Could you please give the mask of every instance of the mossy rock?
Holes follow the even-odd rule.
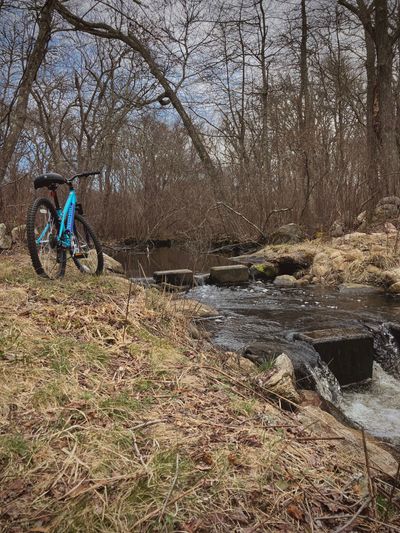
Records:
[[[268,281],[275,279],[278,274],[278,270],[277,266],[270,262],[265,263],[253,265],[250,269],[250,274],[255,280]]]

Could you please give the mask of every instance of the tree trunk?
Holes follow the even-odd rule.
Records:
[[[384,194],[396,194],[397,184],[399,176],[400,163],[396,139],[395,107],[392,87],[393,65],[393,45],[391,37],[389,33],[389,24],[387,0],[375,0],[375,40],[377,63],[377,85],[378,117],[380,148],[380,158],[382,178],[385,185]]]
[[[309,86],[307,56],[307,43],[308,33],[307,16],[305,0],[301,0],[301,33],[300,56],[300,79],[299,108],[298,112],[299,116],[300,147],[301,155],[301,172],[303,188],[303,207],[300,216],[306,218],[309,214],[309,204],[312,182],[311,159],[310,154],[312,126],[311,108]]]
[[[378,167],[377,163],[378,157],[378,118],[377,113],[378,109],[376,89],[376,57],[375,46],[372,38],[368,31],[364,30],[367,56],[366,54],[367,93],[366,120],[367,125],[366,138],[367,165],[366,172],[366,176],[368,184],[370,202],[366,205],[369,216],[373,206],[372,200],[379,194],[383,194],[383,187],[378,175]]]
[[[41,64],[45,56],[51,33],[51,24],[55,4],[55,0],[46,0],[40,13],[38,24],[38,33],[34,47],[27,61],[26,68],[23,74],[14,108],[11,112],[10,130],[5,139],[0,155],[0,184],[4,181],[11,159],[13,155],[19,138],[26,122],[28,102],[32,87]]]

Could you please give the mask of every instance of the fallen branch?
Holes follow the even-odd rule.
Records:
[[[216,203],[217,206],[221,206],[224,207],[231,212],[232,212],[241,218],[256,230],[261,236],[264,240],[266,236],[262,229],[260,228],[241,213],[237,211],[230,206],[221,201],[220,201]]]

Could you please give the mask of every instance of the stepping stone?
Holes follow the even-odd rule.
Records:
[[[364,331],[354,328],[342,328],[311,331],[297,334],[296,333],[295,338],[307,342],[312,345],[337,379],[340,385],[347,385],[364,381],[368,379],[372,378],[374,349],[373,346],[373,337]]]
[[[173,270],[157,271],[153,273],[153,278],[156,283],[165,283],[176,286],[193,286],[194,281],[193,276],[193,271],[186,269],[181,269],[179,270]]]
[[[209,282],[222,285],[226,285],[246,283],[249,281],[249,270],[247,266],[238,264],[239,265],[233,265],[213,267],[210,270],[210,275]]]

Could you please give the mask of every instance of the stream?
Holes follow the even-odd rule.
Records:
[[[368,385],[346,387],[341,390],[334,377],[327,368],[317,376],[317,388],[322,395],[333,401],[348,417],[362,426],[372,435],[400,446],[400,359],[399,346],[387,326],[389,322],[400,323],[400,299],[381,294],[367,295],[348,295],[335,290],[315,286],[296,288],[278,288],[271,284],[253,282],[246,286],[234,287],[220,287],[212,285],[201,285],[190,290],[186,296],[216,308],[221,316],[214,320],[208,320],[206,324],[214,343],[224,349],[239,351],[250,344],[274,337],[290,340],[294,333],[330,328],[367,327],[374,336],[374,350],[380,363],[374,361],[373,378]],[[211,266],[231,264],[229,258],[195,253],[170,248],[166,250],[156,250],[146,256],[121,252],[113,256],[122,262],[132,276],[149,276],[156,269],[191,268],[197,273],[206,272]]]

